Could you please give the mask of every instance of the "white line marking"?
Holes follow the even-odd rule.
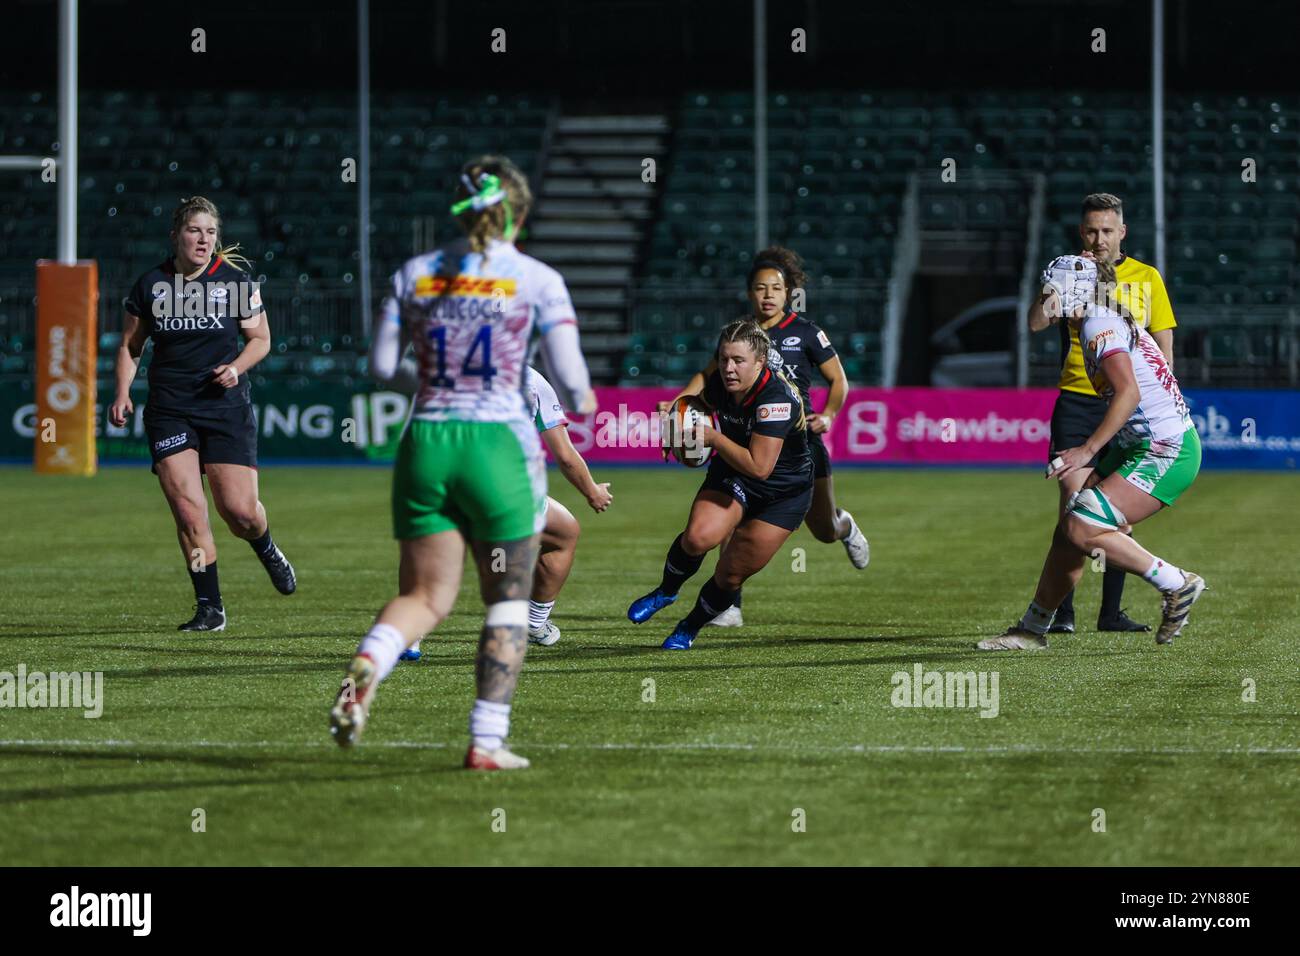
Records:
[[[719,751],[850,754],[890,754],[1055,755],[1204,755],[1221,756],[1266,755],[1300,756],[1300,747],[1243,747],[1231,748],[1153,747],[1074,748],[1031,745],[992,745],[984,747],[971,747],[960,745],[907,745],[865,744],[834,746],[790,746],[735,743],[638,743],[634,742],[578,744],[514,741],[520,749],[590,751],[659,751],[666,752]],[[142,740],[15,739],[0,741],[0,747],[84,747],[88,748],[245,749],[337,749],[333,741],[176,741]],[[397,749],[430,750],[456,749],[467,746],[466,742],[398,741],[368,741],[358,745],[362,749]]]

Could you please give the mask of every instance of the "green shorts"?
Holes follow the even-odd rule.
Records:
[[[546,488],[545,466],[537,434],[531,422],[511,423],[454,421],[433,422],[413,418],[400,442],[393,474],[392,499],[394,538],[412,539],[454,529],[477,541],[514,541],[540,532],[545,524]]]
[[[1096,471],[1104,477],[1117,473],[1131,484],[1167,505],[1171,505],[1193,482],[1199,472],[1202,456],[1201,443],[1194,425],[1177,438],[1158,441],[1147,440],[1125,447],[1111,447],[1099,462]]]

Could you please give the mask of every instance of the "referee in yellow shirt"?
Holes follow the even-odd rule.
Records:
[[[1122,253],[1121,244],[1126,235],[1121,199],[1109,193],[1094,193],[1083,199],[1080,232],[1084,245],[1083,255],[1115,262],[1118,300],[1153,337],[1173,370],[1173,330],[1176,324],[1165,286],[1157,269]],[[1107,404],[1094,390],[1086,374],[1081,350],[1069,334],[1068,324],[1044,313],[1045,295],[1030,309],[1029,322],[1032,332],[1058,323],[1062,346],[1062,367],[1058,396],[1052,416],[1049,460],[1057,451],[1082,445],[1096,430],[1105,416]],[[1097,626],[1100,631],[1149,631],[1151,627],[1132,621],[1121,607],[1125,572],[1117,568],[1105,570],[1103,585],[1103,597]],[[1050,632],[1073,633],[1076,627],[1072,592],[1059,607]],[[1060,481],[1061,510],[1070,496],[1079,490],[1092,471],[1091,467],[1073,472]]]

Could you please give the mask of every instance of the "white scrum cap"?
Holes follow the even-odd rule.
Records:
[[[1068,317],[1081,307],[1085,308],[1092,303],[1097,283],[1097,270],[1095,262],[1080,255],[1066,255],[1058,257],[1051,262],[1041,276],[1042,283],[1055,289],[1061,298],[1063,314]]]

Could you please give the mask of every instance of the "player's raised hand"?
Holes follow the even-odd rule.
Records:
[[[233,364],[219,365],[214,370],[213,379],[227,389],[231,388],[238,384],[239,378],[239,372]]]
[[[605,511],[612,502],[612,495],[609,491],[610,482],[595,484],[596,491],[587,497],[588,504],[592,509],[598,513]]]

